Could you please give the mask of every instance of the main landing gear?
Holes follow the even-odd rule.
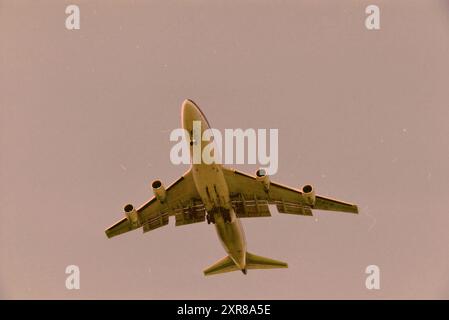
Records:
[[[230,212],[230,210],[224,210],[223,214],[223,218],[225,222],[226,224],[226,222],[230,223],[232,220]]]
[[[208,213],[206,215],[206,220],[208,224],[212,223],[215,224],[215,220],[213,216],[214,215],[212,215]]]
[[[215,224],[215,214],[221,215],[222,216],[225,223],[231,223],[232,221],[231,210],[222,208],[215,208],[206,214],[206,220],[208,224],[212,224],[211,223]]]

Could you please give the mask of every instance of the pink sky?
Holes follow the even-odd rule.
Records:
[[[249,1],[232,2],[180,1],[172,4],[165,1],[75,1],[81,8],[81,30],[65,30],[65,7],[74,1],[1,1],[0,5],[0,150],[0,298],[41,299],[116,298],[133,299],[207,299],[449,298],[449,196],[449,104],[449,6],[447,1]],[[187,97],[197,102],[214,128],[279,128],[279,170],[272,180],[297,187],[311,182],[317,193],[359,204],[360,216],[329,212],[316,212],[313,218],[280,214],[272,207],[272,218],[243,220],[249,251],[290,263],[288,269],[250,271],[245,278],[240,272],[205,278],[201,270],[225,255],[212,226],[205,224],[177,227],[173,224],[143,235],[140,230],[108,240],[103,230],[122,217],[123,204],[132,203],[138,207],[151,196],[150,181],[160,178],[167,186],[189,167],[171,165],[169,131],[180,126],[180,106]],[[381,31],[367,31],[364,25],[365,6],[375,3],[381,7]],[[375,263],[381,270],[381,290],[371,292],[365,288],[365,267]],[[65,289],[65,267],[73,263],[81,267],[81,290]],[[253,173],[258,166],[242,165],[237,168]]]

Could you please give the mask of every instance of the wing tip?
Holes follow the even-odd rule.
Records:
[[[109,239],[113,237],[113,236],[110,230],[108,229],[107,229],[104,231],[107,238]]]

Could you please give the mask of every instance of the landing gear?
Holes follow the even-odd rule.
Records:
[[[223,213],[223,218],[225,222],[229,222],[229,224],[232,220],[230,212],[230,210],[225,210]]]
[[[215,220],[213,216],[214,215],[212,215],[208,213],[207,215],[206,213],[206,220],[208,224],[212,223],[215,224]]]
[[[209,224],[211,223],[215,224],[215,217],[218,217],[221,221],[221,217],[225,223],[231,223],[232,221],[231,210],[220,207],[216,207],[207,212],[206,217],[207,223]]]

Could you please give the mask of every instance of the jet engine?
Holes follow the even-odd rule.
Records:
[[[128,204],[124,207],[124,211],[127,218],[132,224],[136,224],[138,221],[138,214],[132,204]]]
[[[166,190],[160,180],[156,180],[152,182],[152,184],[153,192],[156,197],[161,203],[165,202],[166,198]]]
[[[270,181],[269,177],[264,169],[258,169],[256,172],[256,180],[261,182],[263,184],[264,188],[265,191],[268,192],[270,185]]]
[[[302,189],[304,199],[306,203],[307,204],[313,206],[315,203],[315,192],[312,186],[310,185],[304,185]]]

